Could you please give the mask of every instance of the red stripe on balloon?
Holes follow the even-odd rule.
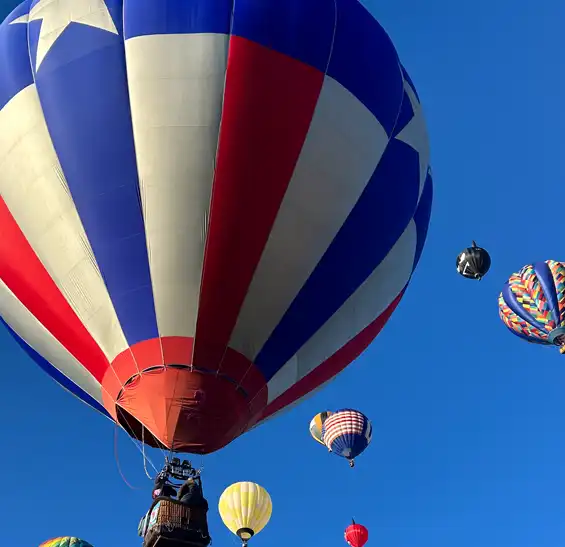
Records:
[[[8,208],[3,198],[0,197],[0,278],[17,298],[31,313],[97,380],[101,381],[109,364],[107,358],[81,322],[53,280],[28,242]]]
[[[324,79],[323,73],[301,62],[243,38],[232,36],[230,41],[223,109],[206,247],[194,352],[194,365],[215,369],[220,366],[250,283],[267,241],[305,140]]]
[[[404,293],[405,288],[381,315],[334,354],[269,404],[262,415],[261,420],[265,419],[295,402],[326,382],[342,371],[345,367],[357,358],[364,351],[380,332],[398,305]]]

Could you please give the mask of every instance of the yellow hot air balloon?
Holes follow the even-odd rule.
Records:
[[[331,411],[325,411],[318,414],[311,420],[309,430],[310,428],[310,433],[313,439],[319,443],[325,446],[325,444],[323,441],[323,425],[326,420],[332,413]]]
[[[243,547],[247,546],[249,539],[262,530],[269,522],[272,512],[272,501],[267,491],[259,485],[251,482],[238,482],[228,487],[222,494],[219,501],[219,512],[222,519],[227,528],[241,539]]]

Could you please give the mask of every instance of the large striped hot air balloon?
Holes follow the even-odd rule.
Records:
[[[358,0],[323,2],[312,0],[91,0],[87,2],[25,0],[0,27],[0,315],[27,353],[61,385],[150,445],[194,453],[210,453],[325,384],[357,357],[380,331],[402,297],[424,246],[433,198],[427,135],[418,96],[387,34]]]
[[[565,353],[565,263],[551,260],[524,266],[520,271],[512,275],[504,286],[499,296],[499,316],[513,334],[529,342],[544,345],[552,345],[559,346],[561,354]]]

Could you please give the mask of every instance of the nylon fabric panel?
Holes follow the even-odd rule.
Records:
[[[4,200],[0,197],[0,271],[0,280],[44,327],[72,354],[80,361],[99,382],[110,364],[107,359],[78,318],[32,249],[7,208]],[[7,312],[1,306],[2,316]]]
[[[318,359],[309,362],[302,356],[303,370],[311,370],[300,378],[297,355],[288,364],[290,370],[286,369],[286,365],[270,382],[270,403],[263,415],[263,421],[292,407],[310,397],[313,393],[335,378],[332,374],[339,374],[344,368],[347,359],[353,359],[359,355],[372,340],[370,336],[376,336],[398,303],[404,291],[405,286],[389,307],[374,321],[330,357],[321,363]],[[414,225],[408,229],[403,237],[407,238],[409,232],[415,230],[416,244],[414,252],[415,256],[412,268],[416,268],[425,242],[431,212],[432,194],[432,180],[429,172],[426,185],[414,217]],[[368,292],[359,299],[359,309],[364,309],[362,304],[365,299],[375,301]],[[333,343],[337,341],[330,333],[327,339]],[[378,282],[373,286],[378,289]],[[293,386],[292,381],[297,381]]]
[[[127,83],[123,41],[112,29],[78,24],[67,26],[48,52],[34,75],[45,119],[72,196],[129,346],[142,340],[158,336],[140,196]],[[122,29],[122,2],[118,0],[105,0],[115,29]],[[30,52],[33,60],[40,40],[41,25],[30,26]],[[68,18],[65,3],[50,3],[51,17]],[[72,13],[73,18],[82,17],[81,13]]]
[[[135,142],[153,291],[160,336],[195,336],[202,269],[222,105],[227,56],[228,36],[216,34],[183,34],[142,36],[126,41],[126,55]],[[127,3],[135,14],[138,8]]]
[[[229,345],[254,360],[326,252],[363,192],[387,146],[388,136],[376,118],[348,91],[333,79],[326,76],[306,139],[268,240],[250,286]]]
[[[390,140],[373,174],[359,199],[326,252],[254,360],[268,379],[272,378],[283,364],[293,356],[329,319],[371,274],[387,255],[412,219],[417,207],[419,195],[419,176],[420,154],[409,145],[395,138]]]
[[[214,369],[219,366],[229,341],[254,272],[260,259],[304,142],[323,81],[323,74],[304,64],[243,39],[232,36],[230,42],[223,110],[212,200],[194,352],[195,366],[204,358],[207,362],[206,366]]]
[[[322,363],[384,312],[403,290],[411,276],[416,251],[417,235],[415,224],[412,220],[391,251],[364,282],[324,324],[269,380],[269,402],[273,400]]]
[[[70,194],[69,189],[47,130],[35,86],[31,85],[25,88],[12,98],[0,111],[0,194],[20,230],[68,304],[108,359],[112,359],[127,347],[127,343],[84,230]],[[13,254],[8,254],[3,260],[12,263],[15,276],[25,263],[13,264]],[[10,249],[8,240],[1,245],[9,253],[21,251]],[[34,285],[34,278],[29,278],[30,287]],[[3,75],[3,67],[0,67],[0,81]]]
[[[384,30],[370,13],[356,0],[288,0],[281,2],[270,0],[259,2],[252,0],[236,0],[233,27],[233,34],[256,42],[316,68],[338,82],[360,100],[379,121],[390,136],[394,128],[403,97],[403,77],[394,46]],[[327,56],[329,46],[331,55]]]
[[[229,34],[234,0],[124,0],[124,10],[126,14],[124,21],[124,36],[126,40],[139,36],[160,35],[203,34]]]
[[[261,423],[292,408],[301,402],[309,398],[328,383],[336,378],[333,374],[339,374],[343,369],[345,360],[359,355],[371,341],[368,337],[372,332],[375,337],[381,329],[375,325],[383,324],[396,306],[404,290],[400,294],[390,306],[373,323],[368,326],[328,359],[323,362],[313,360],[310,364],[303,358],[304,370],[311,370],[299,380],[298,356],[294,358],[288,363],[290,370],[281,369],[280,376],[276,375],[270,382],[270,403],[263,415]],[[431,173],[428,173],[427,181],[414,218],[417,239],[413,269],[417,266],[426,239],[431,209],[433,189]],[[327,339],[335,341],[330,335]],[[297,383],[291,384],[298,379]],[[278,392],[280,396],[275,397]]]
[[[332,380],[365,351],[382,329],[398,305],[404,293],[404,290],[380,316],[355,337],[342,347],[328,359],[290,387],[281,395],[268,404],[263,413],[260,422],[266,420],[291,405],[310,396],[312,392]]]

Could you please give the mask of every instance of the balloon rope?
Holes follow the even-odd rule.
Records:
[[[124,475],[121,468],[119,460],[118,447],[118,427],[117,423],[115,427],[114,440],[114,455],[117,466],[118,471],[123,481],[130,489],[135,490],[139,490],[142,488],[132,486],[127,480]]]
[[[137,449],[142,455],[150,464],[157,474],[159,471],[153,463],[151,459],[146,455],[144,450],[145,444],[144,439],[143,443],[137,439],[132,429],[128,427],[128,430],[124,426],[124,430],[128,433],[128,437],[132,442]],[[142,430],[142,440],[144,437],[144,428]],[[164,454],[162,447],[160,451]],[[142,423],[142,429],[144,427]],[[128,425],[126,421],[126,426]]]
[[[146,455],[145,450],[145,434],[144,436],[145,428],[143,424],[142,425],[142,447],[141,445],[142,451],[143,461],[144,471],[147,477],[151,480],[153,480],[153,479],[149,474],[147,470],[147,462],[148,460],[153,467],[156,473],[157,473],[157,469],[155,467]]]

